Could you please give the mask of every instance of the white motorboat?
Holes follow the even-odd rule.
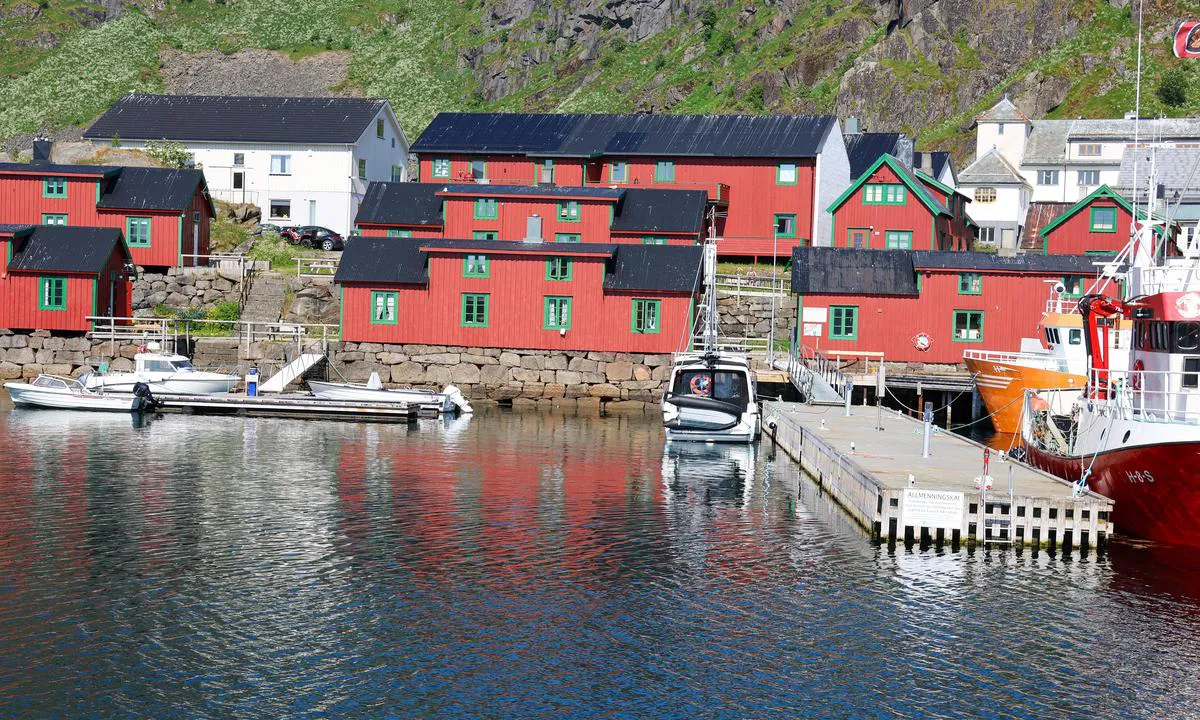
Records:
[[[705,247],[705,267],[707,290],[705,313],[704,348],[699,352],[678,353],[674,357],[662,403],[664,426],[668,440],[747,443],[755,441],[761,433],[760,413],[757,403],[755,378],[749,367],[749,359],[745,354],[716,349],[717,319],[715,281],[716,249],[712,242]]]
[[[366,384],[340,383],[312,380],[307,381],[313,395],[323,399],[347,402],[391,402],[440,406],[443,413],[454,413],[471,414],[473,409],[469,402],[457,387],[449,385],[441,392],[407,388],[388,389],[384,387],[377,373],[373,373]]]
[[[47,408],[115,412],[139,412],[153,409],[153,399],[140,394],[109,394],[88,389],[85,385],[86,377],[76,378],[52,375],[40,375],[30,383],[16,382],[4,383],[15,405]]]
[[[85,385],[92,390],[102,389],[108,393],[132,393],[135,384],[144,382],[155,395],[181,395],[227,393],[241,381],[240,375],[197,370],[185,356],[157,352],[157,345],[152,343],[146,347],[148,351],[134,354],[134,371],[114,371],[89,375]]]

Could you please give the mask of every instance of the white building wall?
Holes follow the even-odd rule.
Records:
[[[832,245],[833,219],[827,208],[848,188],[851,182],[849,161],[843,134],[839,122],[828,135],[819,150],[816,162],[816,192],[813,231],[813,246]]]
[[[995,241],[998,247],[1015,247],[1028,210],[1031,194],[1027,187],[1016,185],[995,185],[996,194],[995,202],[986,203],[976,200],[966,205],[967,214],[976,225],[982,228],[995,228]],[[968,196],[974,198],[977,185],[962,185],[959,189]]]
[[[1019,166],[1024,155],[1027,135],[1028,125],[1023,122],[978,122],[977,127],[977,134],[976,159],[981,157],[994,147],[1007,160],[1015,166]]]

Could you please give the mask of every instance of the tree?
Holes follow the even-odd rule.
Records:
[[[185,168],[192,160],[192,155],[183,144],[165,139],[156,141],[151,141],[146,144],[144,152],[163,166],[177,168]]]
[[[1157,90],[1157,94],[1160,100],[1165,104],[1172,107],[1182,107],[1187,101],[1188,78],[1186,73],[1181,69],[1173,69],[1164,73]]]

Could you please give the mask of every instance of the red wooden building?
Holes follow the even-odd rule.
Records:
[[[791,248],[828,235],[827,206],[850,181],[845,145],[835,118],[806,116],[582,115],[440,113],[411,148],[419,156],[419,179],[428,182],[663,188],[702,190],[714,210],[718,250],[722,255],[757,256],[786,255]]]
[[[964,206],[970,199],[920,171],[910,171],[895,157],[884,153],[828,208],[833,217],[831,246],[865,249],[891,249],[968,250],[972,234]]]
[[[1018,351],[1023,337],[1035,337],[1053,284],[1061,281],[1069,287],[1079,287],[1079,278],[1095,277],[1093,258],[1081,255],[1029,255],[1005,257],[989,253],[891,250],[879,251],[839,248],[803,248],[795,250],[792,262],[792,289],[798,296],[797,338],[808,350],[882,352],[887,361],[958,365],[966,349]]]
[[[1133,209],[1129,201],[1105,184],[1068,209],[1041,229],[1039,235],[1041,242],[1040,250],[1045,253],[1060,254],[1114,254],[1119,252],[1129,243]],[[1161,225],[1155,231],[1162,237],[1164,233]],[[1139,210],[1139,217],[1144,217],[1144,213]]]
[[[532,239],[561,242],[693,245],[699,242],[705,231],[706,194],[701,191],[539,185],[531,186],[474,184],[399,183],[371,183],[355,221],[364,236],[469,238],[483,240],[516,241]]]
[[[127,239],[130,252],[137,265],[157,269],[201,263],[196,257],[209,253],[209,224],[215,214],[201,170],[42,164],[0,163],[0,222],[118,228]]]
[[[459,240],[409,242],[363,237],[348,242],[334,280],[342,287],[342,340],[356,342],[411,343],[476,347],[664,353],[682,350],[688,345],[695,297],[700,291],[702,247]]]
[[[0,257],[7,259],[0,273],[0,328],[29,330],[36,329],[84,333],[91,328],[86,316],[102,315],[130,317],[130,279],[134,269],[120,230],[113,228],[91,228],[52,226],[0,225]]]

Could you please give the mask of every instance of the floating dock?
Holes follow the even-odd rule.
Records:
[[[278,394],[251,396],[236,394],[216,394],[212,395],[175,395],[159,397],[160,407],[157,411],[199,415],[227,415],[257,417],[274,417],[304,419],[346,420],[401,423],[414,422],[421,417],[437,417],[441,410],[440,403],[421,404],[398,402],[349,402],[328,400],[300,394]]]
[[[1072,483],[991,452],[989,472],[993,482],[991,490],[980,490],[976,481],[982,474],[985,446],[942,430],[930,435],[930,457],[924,457],[924,423],[889,410],[854,405],[848,418],[843,406],[822,406],[770,401],[763,403],[764,431],[877,542],[975,544],[1001,543],[1063,549],[1064,554],[1076,546],[1085,555],[1092,546],[1102,550],[1111,532],[1112,500],[1092,492],[1076,493]]]

